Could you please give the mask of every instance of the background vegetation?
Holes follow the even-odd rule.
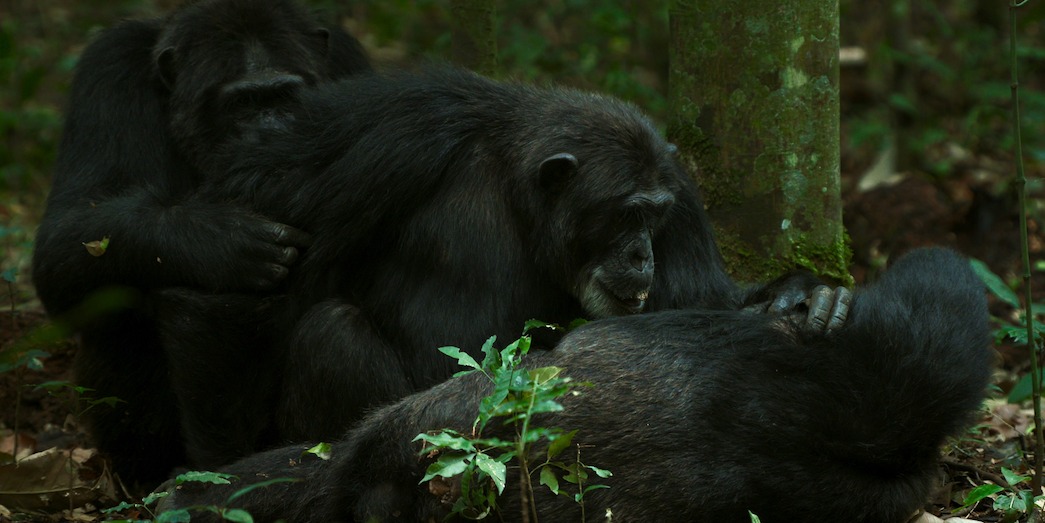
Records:
[[[1005,43],[1007,34],[1005,3],[961,0],[928,3],[905,0],[841,0],[842,46],[851,48],[842,70],[843,175],[850,178],[866,175],[886,151],[898,169],[943,178],[964,174],[955,166],[982,156],[1001,162],[978,187],[996,196],[1005,194],[1010,176],[1011,127],[1007,121],[1009,88]],[[120,19],[161,13],[178,3],[174,0],[10,0],[0,4],[0,248],[0,269],[7,280],[16,280],[14,302],[32,304],[32,290],[22,285],[27,278],[28,249],[47,189],[61,127],[64,99],[78,54],[96,31]],[[667,0],[649,2],[592,0],[540,1],[504,0],[497,3],[498,60],[499,76],[539,82],[556,82],[610,93],[635,102],[661,122],[667,121]],[[433,0],[311,0],[313,6],[355,32],[380,62],[391,63],[424,59],[444,60],[450,55],[451,3]],[[1020,31],[1025,128],[1024,141],[1033,176],[1045,159],[1045,4],[1033,1],[1022,11]],[[1032,194],[1039,192],[1040,182],[1033,177]]]
[[[976,0],[917,2],[910,0],[841,0],[841,59],[842,169],[846,224],[854,250],[853,272],[858,281],[879,268],[892,253],[923,243],[947,243],[987,262],[1003,288],[1017,282],[1019,250],[1016,241],[1015,203],[1010,186],[1014,175],[1009,99],[1007,2]],[[28,277],[33,234],[43,208],[62,123],[65,99],[77,57],[96,32],[122,18],[150,16],[170,10],[177,0],[1,0],[0,5],[0,277],[0,304],[22,312],[40,313]],[[552,82],[609,93],[634,102],[663,124],[667,122],[668,0],[536,0],[499,0],[496,15],[498,76],[541,83]],[[307,2],[352,31],[382,64],[448,59],[452,19],[449,0],[312,0]],[[1019,12],[1020,65],[1024,147],[1031,199],[1031,261],[1040,261],[1034,275],[1035,300],[1040,302],[1045,276],[1040,260],[1045,244],[1041,228],[1045,211],[1045,1],[1032,0]],[[1022,470],[1017,442],[1025,426],[1017,408],[1014,414],[994,414],[1014,430],[990,453],[1003,456],[1008,467]],[[1025,349],[999,344],[1004,374],[997,380],[1006,394],[1026,367]],[[14,337],[20,324],[0,317],[0,349]],[[1000,299],[992,309],[1002,324],[1014,321],[1014,308]]]

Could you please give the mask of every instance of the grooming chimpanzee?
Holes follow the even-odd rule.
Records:
[[[85,415],[99,447],[113,456],[118,471],[125,480],[160,478],[184,459],[163,353],[147,299],[155,289],[171,286],[191,287],[204,292],[266,292],[283,280],[308,236],[255,210],[194,197],[203,176],[192,164],[192,152],[179,148],[169,130],[172,110],[206,112],[201,124],[214,140],[238,132],[233,123],[248,120],[276,123],[293,87],[371,69],[359,42],[339,29],[322,27],[291,1],[206,0],[189,4],[165,18],[124,22],[102,33],[82,54],[74,79],[52,189],[36,241],[33,274],[37,292],[50,314],[75,322],[84,343],[76,366],[78,384],[93,388],[96,396],[115,396],[124,401],[115,408],[95,407]],[[71,310],[98,291],[115,287],[131,291],[133,298],[115,313],[83,322],[67,317]],[[83,243],[110,237],[108,249],[97,258],[88,253]]]
[[[301,91],[298,115],[284,128],[273,126],[223,142],[198,134],[190,114],[176,133],[196,150],[202,167],[212,169],[205,193],[214,201],[233,201],[314,233],[314,244],[290,277],[286,301],[272,304],[273,330],[238,332],[236,318],[268,315],[236,295],[217,296],[178,290],[165,291],[161,308],[166,342],[178,358],[194,363],[175,384],[191,406],[188,444],[198,466],[212,466],[251,452],[250,437],[228,427],[246,427],[274,409],[255,395],[280,390],[275,436],[283,440],[335,438],[369,409],[438,383],[453,374],[454,364],[434,349],[447,344],[476,350],[487,336],[515,337],[524,321],[533,317],[564,324],[578,317],[605,317],[692,306],[728,310],[750,305],[725,272],[695,185],[676,160],[674,149],[636,109],[615,99],[574,91],[500,83],[457,69],[433,68],[422,71],[359,76]],[[787,310],[810,290],[781,285],[782,292],[757,294],[752,301],[784,301]],[[282,374],[282,383],[267,381],[273,371]]]
[[[693,309],[598,320],[569,333],[555,350],[532,353],[524,361],[529,368],[554,365],[573,378],[594,384],[562,399],[565,411],[538,415],[533,424],[579,431],[573,441],[583,446],[583,461],[612,471],[612,477],[599,481],[611,488],[587,493],[584,507],[590,520],[601,520],[612,510],[613,521],[747,522],[749,509],[765,521],[902,523],[925,502],[933,483],[940,443],[966,426],[985,395],[991,358],[985,291],[962,257],[952,251],[934,248],[915,251],[893,264],[880,281],[856,292],[846,322],[830,332],[800,327],[801,315],[759,315],[742,312]],[[230,486],[182,484],[164,506],[224,505],[228,495],[248,484],[279,477],[300,477],[300,483],[274,485],[250,492],[230,505],[248,509],[256,519],[297,522],[442,520],[447,508],[420,480],[433,455],[422,453],[416,434],[448,427],[468,434],[481,399],[492,388],[486,376],[474,374],[451,380],[370,414],[334,446],[330,462],[304,455],[301,445],[260,453],[224,469],[241,477]],[[534,494],[541,521],[581,521],[580,505],[535,483]],[[508,488],[498,501],[504,521],[520,520],[517,474],[508,471]],[[492,421],[482,436],[514,439],[514,427]],[[540,463],[545,449],[537,448],[531,462]]]

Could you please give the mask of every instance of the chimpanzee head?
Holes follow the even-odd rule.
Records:
[[[587,314],[597,318],[642,312],[653,288],[655,267],[653,239],[672,208],[685,174],[676,159],[676,148],[664,141],[645,117],[633,107],[616,100],[574,92],[565,92],[563,101],[545,105],[552,112],[541,117],[555,122],[554,131],[536,139],[530,151],[532,170],[537,173],[537,185],[545,204],[535,220],[536,244],[543,248],[539,258],[549,272],[556,275],[579,301]]]
[[[299,7],[289,0],[204,0],[187,5],[169,16],[154,51],[157,75],[170,92],[171,128],[183,151],[197,166],[208,165],[206,158],[216,144],[228,142],[230,137],[248,135],[263,129],[284,127],[291,121],[294,95],[298,88],[345,72],[340,64],[331,69],[329,56],[344,62],[346,55],[355,59],[361,69],[369,69],[369,64],[358,42],[339,31],[332,41],[330,31],[318,25]],[[331,50],[331,43],[348,49]]]

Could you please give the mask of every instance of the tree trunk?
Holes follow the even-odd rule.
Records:
[[[451,48],[454,61],[458,64],[485,75],[492,75],[496,71],[497,61],[496,33],[494,22],[495,7],[492,0],[451,0],[452,17],[455,23],[451,35]]]
[[[671,49],[669,83],[673,120],[669,122],[668,136],[679,146],[682,159],[699,180],[716,230],[716,238],[731,271],[742,281],[763,281],[798,266],[845,283],[852,281],[846,269],[850,255],[841,219],[838,68],[838,0],[782,0],[775,2],[738,2],[734,0],[673,0],[670,10]]]

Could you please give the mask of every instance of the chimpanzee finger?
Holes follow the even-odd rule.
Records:
[[[827,322],[826,332],[831,332],[842,327],[848,316],[849,307],[852,299],[852,292],[848,289],[843,287],[839,287],[834,290],[834,297],[832,306],[830,316]]]
[[[311,245],[312,239],[311,235],[299,229],[285,224],[275,223],[270,223],[267,230],[272,234],[274,243],[300,248],[306,248]]]
[[[266,271],[267,274],[257,280],[257,288],[260,290],[266,290],[272,288],[285,279],[289,274],[289,269],[285,266],[277,264],[267,264]]]
[[[806,328],[818,332],[823,332],[827,326],[831,316],[834,294],[830,287],[821,284],[813,289],[809,298],[809,308],[806,320]]]
[[[299,251],[296,248],[287,246],[281,249],[280,254],[278,258],[277,263],[284,266],[289,266],[294,264],[298,258]]]
[[[796,309],[798,305],[807,299],[804,289],[794,288],[789,288],[784,290],[772,300],[768,307],[767,312],[771,314],[781,314],[786,312],[790,312]]]

